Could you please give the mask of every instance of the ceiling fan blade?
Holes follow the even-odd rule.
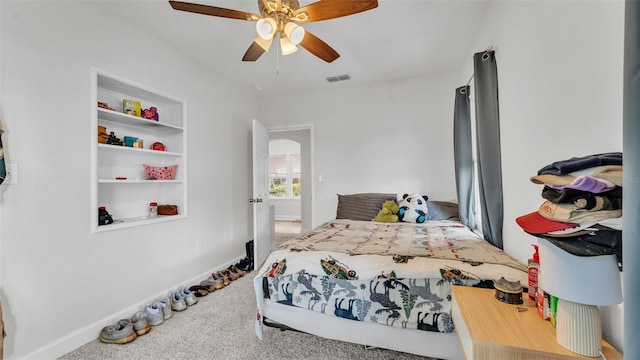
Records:
[[[330,63],[340,57],[340,55],[336,51],[323,41],[311,33],[306,30],[303,40],[298,44],[305,49],[326,62]]]
[[[169,2],[173,9],[188,12],[220,17],[234,19],[253,21],[260,19],[260,16],[252,13],[229,9],[206,5],[176,1],[169,1]]]
[[[378,0],[322,0],[300,8],[294,11],[292,15],[300,21],[305,22],[310,22],[326,20],[347,16],[373,9],[378,6]],[[309,16],[304,16],[304,13]]]
[[[253,43],[249,47],[243,56],[242,61],[255,61],[264,53],[268,50],[273,40],[273,36],[270,40],[265,40],[258,36],[257,36]]]

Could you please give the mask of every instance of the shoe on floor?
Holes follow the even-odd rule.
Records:
[[[171,294],[170,300],[171,304],[171,309],[174,311],[182,311],[186,309],[187,307],[185,300],[181,294],[177,291],[176,291]]]
[[[214,274],[223,281],[224,286],[225,286],[229,285],[231,280],[229,278],[223,271],[219,271]],[[212,276],[214,275],[213,273]]]
[[[211,276],[208,277],[208,278],[200,282],[200,286],[202,286],[206,288],[210,293],[222,288],[224,286],[220,280],[216,279],[215,279]]]
[[[228,269],[232,272],[238,273],[239,277],[243,277],[246,273],[246,272],[242,270],[236,265],[230,265]]]
[[[180,294],[183,298],[187,306],[191,306],[197,303],[198,301],[194,293],[184,286],[179,292]]]
[[[148,324],[155,326],[162,324],[164,320],[163,311],[160,302],[154,301],[149,305],[145,308],[144,312],[145,312]]]
[[[212,273],[211,278],[213,278],[215,280],[219,281],[222,287],[229,285],[230,281],[228,278],[219,271],[215,273]]]
[[[238,279],[240,277],[239,274],[228,269],[223,269],[221,272],[226,275],[229,279],[229,280],[234,281]]]
[[[245,257],[236,264],[237,267],[242,270],[248,272],[252,270],[253,270],[253,259],[248,257]]]
[[[138,311],[133,315],[131,319],[131,323],[133,324],[133,328],[135,332],[138,336],[143,335],[147,333],[151,330],[151,326],[148,322],[147,318],[146,313],[142,311]]]
[[[108,343],[123,344],[130,342],[136,339],[137,335],[134,330],[132,322],[128,319],[119,320],[117,324],[104,327],[101,331],[99,337],[100,341],[104,343]]]
[[[222,289],[225,285],[223,278],[216,273],[212,273],[210,277],[206,280],[215,282],[215,288],[218,289]]]
[[[164,320],[170,319],[173,315],[173,313],[170,300],[168,296],[166,296],[159,301],[162,308]]]
[[[192,292],[193,292],[196,297],[203,297],[208,295],[209,291],[207,286],[199,285],[194,285],[188,288]],[[215,290],[215,286],[213,289]]]

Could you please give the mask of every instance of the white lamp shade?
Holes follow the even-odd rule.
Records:
[[[540,289],[550,294],[558,297],[556,320],[556,339],[559,344],[571,351],[584,356],[597,357],[601,348],[601,320],[598,305],[613,305],[622,302],[622,291],[616,255],[587,256],[576,256],[556,246],[544,238],[540,238],[539,243],[540,267],[538,275]]]
[[[285,37],[281,37],[280,40],[282,55],[288,55],[293,53],[297,51],[297,47],[287,38]]]
[[[277,27],[276,21],[272,18],[261,18],[256,23],[256,30],[259,36],[264,39],[268,40],[272,38],[276,31]]]
[[[620,277],[616,255],[586,256],[577,256],[569,253],[541,237],[539,243],[540,257],[539,284],[541,289],[559,298],[582,304],[597,305],[614,305],[623,302]]]
[[[292,22],[289,22],[285,25],[284,30],[286,37],[288,37],[292,44],[297,45],[302,41],[305,35],[305,29]]]

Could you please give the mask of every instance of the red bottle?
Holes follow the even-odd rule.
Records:
[[[535,249],[535,251],[532,258],[528,259],[528,295],[530,300],[536,301],[536,295],[538,287],[538,275],[540,264],[539,260],[538,245],[532,244]]]

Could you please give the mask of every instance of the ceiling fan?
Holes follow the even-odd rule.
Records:
[[[242,61],[256,61],[264,52],[268,51],[275,37],[279,35],[282,54],[287,55],[297,51],[297,44],[329,64],[340,56],[336,51],[323,41],[297,24],[326,20],[347,16],[373,9],[378,6],[377,0],[321,0],[300,8],[298,0],[258,0],[259,15],[242,11],[229,9],[207,5],[176,1],[168,1],[173,9],[188,12],[240,20],[255,21],[258,35],[243,56]]]

